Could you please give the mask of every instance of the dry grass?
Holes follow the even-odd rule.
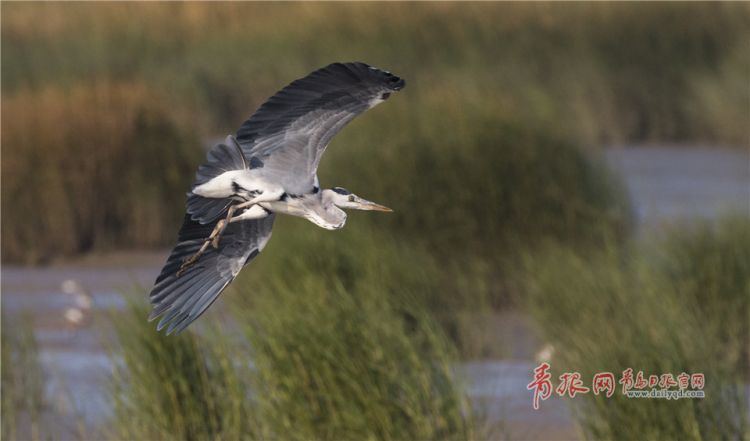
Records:
[[[183,201],[181,197],[200,155],[196,138],[174,124],[168,108],[157,94],[138,84],[103,82],[64,90],[50,87],[38,92],[22,92],[3,99],[3,146],[11,146],[2,163],[3,258],[38,262],[55,256],[114,246],[125,248],[162,245],[166,234],[171,235],[181,216]]]
[[[14,62],[3,64],[5,93],[28,87],[38,89],[49,83],[68,88],[78,82],[104,78],[145,82],[200,113],[192,122],[212,133],[235,130],[237,123],[280,85],[333,60],[361,59],[396,71],[431,93],[457,91],[462,106],[489,99],[524,120],[535,120],[575,136],[579,141],[593,144],[640,140],[698,139],[716,142],[738,142],[734,134],[723,135],[711,119],[690,110],[701,107],[705,87],[724,75],[718,67],[727,59],[739,59],[722,68],[737,72],[749,58],[740,47],[749,35],[750,8],[743,4],[592,4],[584,5],[471,3],[309,4],[178,4],[33,4],[8,6],[3,13],[3,57]],[[721,89],[740,96],[747,95],[747,85],[729,82]],[[733,121],[732,132],[740,127]]]

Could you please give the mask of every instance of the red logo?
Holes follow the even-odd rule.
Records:
[[[690,377],[691,376],[684,372],[677,376],[678,383],[680,389],[684,389],[688,388],[689,384]]]
[[[623,373],[618,383],[622,385],[622,390],[624,395],[628,390],[633,388],[634,383],[633,376],[633,368],[627,368]]]
[[[646,380],[645,379],[643,372],[639,370],[634,384],[634,388],[639,389],[644,389],[648,384]]]
[[[578,393],[588,393],[590,388],[583,386],[580,373],[576,372],[570,373],[563,373],[559,378],[561,382],[556,389],[557,395],[563,396],[567,393],[572,399]]]
[[[549,372],[551,366],[545,362],[534,369],[534,380],[527,385],[527,390],[533,390],[533,409],[539,409],[539,401],[548,399],[554,390],[559,396],[568,396],[573,399],[577,394],[585,394],[591,391],[596,395],[604,395],[608,398],[615,394],[616,384],[622,385],[622,393],[629,398],[667,398],[671,399],[690,398],[704,398],[705,394],[701,391],[705,385],[705,376],[701,372],[690,375],[684,372],[678,375],[676,381],[673,373],[644,375],[643,371],[638,371],[635,377],[633,368],[628,368],[623,371],[619,381],[615,384],[615,375],[610,372],[599,372],[594,374],[591,388],[585,386],[580,373],[576,372],[566,372],[559,376],[560,383],[553,390],[552,376]],[[696,391],[690,395],[685,395],[682,390],[687,389],[689,384]],[[680,391],[672,390],[675,386],[679,386]],[[652,391],[640,391],[648,387]]]
[[[613,373],[607,372],[601,372],[594,375],[593,380],[593,391],[595,395],[599,395],[599,391],[606,390],[606,397],[610,397],[614,394],[615,390],[615,378]]]
[[[547,363],[543,363],[534,370],[534,381],[533,381],[527,385],[527,390],[534,390],[533,403],[533,409],[539,409],[539,398],[546,400],[551,395],[553,386],[550,380],[551,376],[548,372],[550,365]]]
[[[700,373],[696,373],[691,376],[691,388],[696,389],[702,390],[704,388],[705,382],[704,374]]]
[[[674,386],[678,385],[678,384],[674,379],[674,375],[670,373],[666,373],[661,375],[661,379],[658,385],[662,388],[668,389]]]

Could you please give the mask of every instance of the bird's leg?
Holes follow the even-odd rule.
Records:
[[[189,266],[192,265],[203,255],[210,244],[215,248],[218,248],[221,236],[228,225],[232,222],[245,219],[241,215],[234,217],[233,216],[236,211],[256,204],[256,200],[251,200],[235,205],[229,207],[226,218],[219,220],[219,221],[212,232],[202,245],[198,251],[184,261],[177,273],[178,278]]]
[[[219,221],[211,235],[207,240],[207,242],[210,242],[215,249],[218,249],[221,236],[224,231],[231,220],[234,211],[234,207],[230,207],[228,214],[226,218]]]
[[[256,204],[255,200],[250,200],[237,205],[231,206],[228,210],[226,219],[221,220],[217,225],[215,229],[208,241],[211,241],[214,248],[218,248],[221,235],[228,225],[232,222],[240,219],[237,219],[241,216],[233,217],[233,215],[236,211],[247,207]]]
[[[219,220],[219,221],[209,236],[204,242],[198,251],[184,261],[177,273],[178,277],[189,267],[195,263],[205,252],[209,245],[209,244],[213,244],[214,248],[218,248],[219,240],[221,235],[237,209],[245,205],[244,203],[239,205],[229,207],[226,219]]]

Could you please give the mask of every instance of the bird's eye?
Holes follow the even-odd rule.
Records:
[[[350,195],[348,198],[349,202],[354,202],[355,199],[353,195]]]

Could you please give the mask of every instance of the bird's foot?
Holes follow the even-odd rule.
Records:
[[[205,251],[208,245],[212,241],[207,240],[197,252],[188,258],[185,259],[175,275],[179,277],[191,266],[196,263]]]

